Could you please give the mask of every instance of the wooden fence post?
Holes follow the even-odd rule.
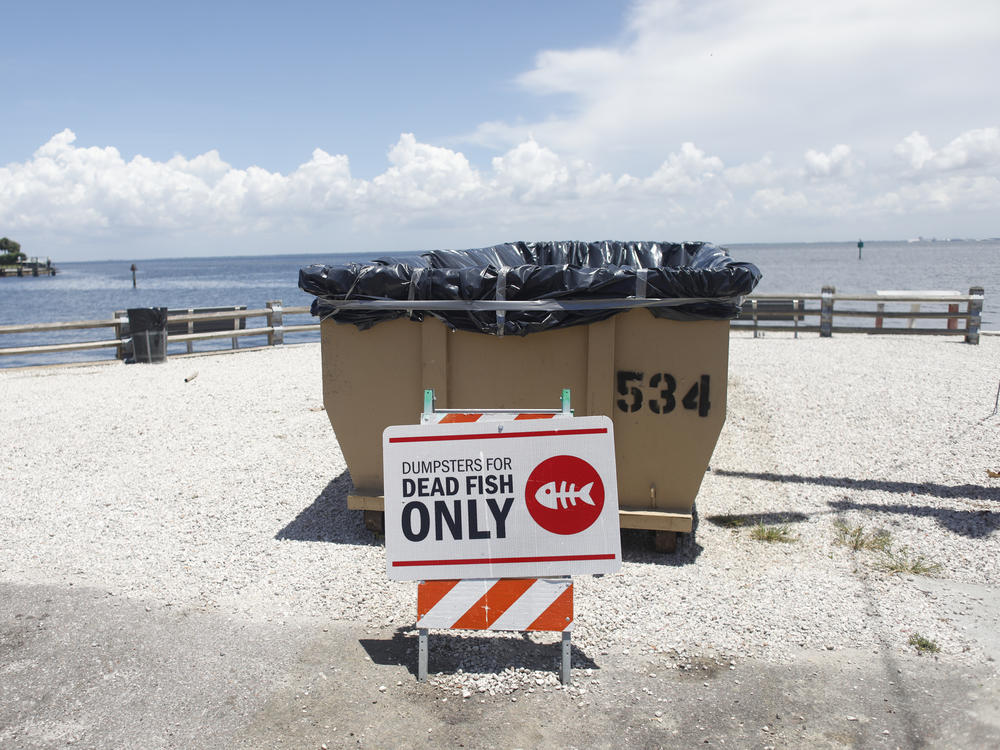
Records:
[[[119,342],[116,348],[116,358],[124,360],[128,354],[125,349],[125,345],[121,342],[123,338],[128,330],[128,324],[127,311],[120,311],[114,311],[114,316],[115,324],[113,328],[115,337]]]
[[[283,319],[282,304],[280,300],[266,301],[266,306],[269,311],[267,315],[267,326],[272,329],[268,334],[268,346],[283,345]]]
[[[983,305],[984,287],[972,287],[969,291],[969,295],[979,298],[969,301],[967,310],[970,317],[967,323],[965,342],[971,344],[978,345],[980,336],[981,315]]]
[[[194,334],[194,321],[188,321],[187,328],[188,334]],[[187,353],[189,354],[193,353],[193,342],[189,340],[185,343],[187,344],[186,349]],[[194,315],[194,309],[192,308],[187,308],[187,315]]]
[[[835,287],[831,286],[824,286],[821,290],[821,299],[820,332],[820,337],[832,337],[833,313],[834,302],[833,297],[836,291]]]

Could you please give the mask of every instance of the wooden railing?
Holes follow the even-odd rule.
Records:
[[[744,302],[743,315],[730,323],[733,328],[752,328],[755,336],[767,331],[818,332],[823,338],[838,333],[933,335],[963,335],[967,343],[978,344],[984,293],[982,287],[973,287],[968,294],[954,294],[910,292],[877,295],[836,294],[834,287],[824,287],[820,294],[753,294]],[[284,325],[285,316],[309,315],[309,306],[283,307],[280,301],[268,301],[265,308],[249,310],[236,305],[232,309],[205,311],[172,310],[168,314],[168,343],[187,343],[190,353],[194,342],[230,338],[234,349],[239,347],[239,339],[250,336],[266,336],[268,346],[283,344],[286,333],[320,330],[319,323]],[[111,329],[114,337],[94,340],[0,348],[0,356],[45,354],[114,348],[119,359],[129,357],[131,341],[126,311],[117,311],[113,318],[100,320],[21,324],[0,326],[0,334],[27,334],[90,329]],[[938,320],[946,321],[945,327],[893,327],[884,325],[884,320],[904,319],[910,322]],[[907,303],[914,305],[947,305],[947,310],[886,310],[886,304]],[[853,320],[873,318],[873,326],[834,325],[837,317]],[[263,318],[263,325],[247,326],[246,319]],[[818,318],[817,324],[807,324],[807,318]],[[867,303],[871,309],[857,306]],[[186,333],[177,333],[186,325]],[[964,304],[964,312],[957,308]]]
[[[263,309],[248,309],[238,306],[226,310],[206,312],[171,311],[168,315],[168,330],[167,343],[187,342],[189,353],[193,342],[217,339],[232,339],[232,348],[238,348],[240,338],[251,336],[267,336],[267,345],[283,344],[285,334],[306,331],[319,331],[319,323],[284,325],[285,316],[309,315],[309,306],[283,307],[280,301],[269,301]],[[92,329],[111,329],[114,337],[87,341],[0,348],[0,356],[44,354],[115,348],[117,357],[124,358],[130,350],[131,339],[128,324],[127,311],[117,311],[111,319],[46,323],[35,323],[0,326],[0,334],[33,334],[62,331]],[[245,321],[249,318],[263,318],[264,325],[249,327]],[[177,330],[179,324],[188,324],[189,333],[170,333]]]
[[[753,294],[748,297],[740,317],[730,322],[732,328],[753,328],[755,336],[767,331],[817,332],[822,337],[829,337],[836,333],[927,335],[962,335],[967,343],[979,344],[984,292],[982,287],[972,287],[968,294],[935,292],[888,292],[880,294],[837,294],[834,287],[823,287],[821,294]],[[852,323],[860,319],[874,319],[871,326],[835,324],[835,318],[848,318]],[[945,320],[944,327],[912,327],[915,321]],[[884,326],[884,320],[905,319],[911,324],[906,327]],[[886,306],[894,303],[909,303],[910,310],[887,310]],[[920,305],[944,305],[948,309],[922,310]],[[806,324],[807,318],[819,318],[815,324]]]

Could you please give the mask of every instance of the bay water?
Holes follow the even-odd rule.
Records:
[[[374,253],[254,256],[137,260],[137,287],[133,288],[129,261],[65,262],[53,259],[59,273],[53,277],[0,277],[0,325],[112,319],[114,311],[135,307],[181,308],[244,305],[251,309],[263,308],[267,300],[280,300],[285,307],[309,305],[313,298],[297,288],[298,269],[314,263],[339,264],[388,256],[404,259],[419,253]],[[733,259],[752,262],[764,273],[756,291],[772,293],[818,293],[824,285],[835,286],[839,293],[873,293],[880,290],[950,290],[966,294],[971,286],[985,287],[983,330],[1000,329],[1000,239],[943,241],[865,242],[859,259],[856,243],[726,244]],[[0,335],[0,348],[111,339],[111,328]],[[33,355],[0,356],[0,368],[114,358],[113,348],[88,351]],[[197,342],[195,350],[229,349],[230,339]],[[287,343],[319,340],[316,332],[285,334]],[[265,344],[264,337],[244,337],[241,347]],[[286,318],[286,325],[306,323],[313,319],[306,317]],[[184,344],[172,344],[169,353],[185,352]],[[251,319],[249,327],[264,324]]]

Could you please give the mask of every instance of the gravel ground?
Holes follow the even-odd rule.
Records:
[[[985,603],[996,602],[1000,563],[1000,480],[987,474],[1000,471],[1000,415],[991,415],[1000,377],[1000,339],[987,338],[977,347],[937,338],[840,336],[830,339],[732,335],[728,418],[697,502],[699,525],[676,556],[651,553],[642,534],[625,533],[623,570],[614,576],[576,578],[573,696],[594,688],[593,666],[605,655],[651,658],[677,669],[726,668],[748,658],[782,665],[807,652],[843,650],[913,654],[908,638],[917,632],[940,645],[939,659],[959,665],[983,664],[997,657],[994,641],[976,623]],[[175,359],[156,366],[118,364],[0,371],[0,420],[5,446],[0,465],[0,582],[20,584],[97,587],[155,608],[201,609],[262,623],[342,620],[409,634],[414,618],[416,584],[389,582],[384,574],[384,552],[344,503],[350,479],[322,404],[319,345],[307,345]],[[518,667],[519,634],[449,633],[448,649],[432,650],[432,683],[457,696],[555,689],[556,674]],[[838,542],[837,524],[887,534],[880,549],[855,550]],[[791,541],[767,543],[752,537],[757,523],[786,528]],[[885,569],[889,562],[935,566],[933,578]],[[557,638],[543,633],[529,640],[551,645]]]

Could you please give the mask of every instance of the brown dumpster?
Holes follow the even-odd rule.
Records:
[[[614,421],[621,527],[683,532],[692,530],[692,507],[726,416],[729,318],[739,313],[739,298],[728,293],[723,319],[680,320],[654,316],[649,309],[625,309],[599,320],[520,335],[488,335],[480,331],[456,330],[452,322],[427,315],[421,321],[399,316],[362,327],[337,322],[337,316],[324,318],[321,328],[324,404],[355,485],[347,500],[351,509],[382,511],[382,431],[389,425],[419,422],[425,388],[435,390],[438,409],[516,409],[556,407],[562,388],[570,388],[575,415],[607,415]],[[717,311],[718,300],[703,296],[691,301],[692,309]],[[329,294],[317,301],[335,306],[350,296]],[[753,283],[742,281],[748,293],[760,275],[755,267],[750,267]],[[408,303],[421,296],[406,288]],[[315,293],[316,286],[300,280],[300,286]],[[621,305],[643,303],[630,295]],[[690,317],[674,308],[670,315]],[[573,298],[579,304],[579,288]]]

